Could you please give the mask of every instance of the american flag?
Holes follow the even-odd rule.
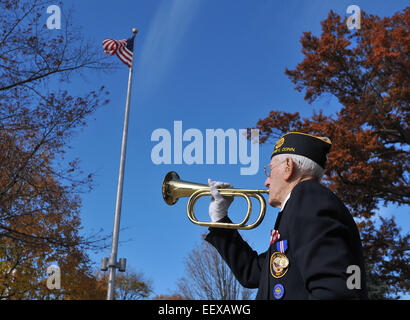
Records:
[[[117,54],[120,60],[124,63],[129,67],[131,67],[132,63],[133,56],[134,42],[135,36],[134,36],[126,40],[124,38],[123,40],[105,39],[103,42],[103,46],[104,52],[111,56],[112,55]]]

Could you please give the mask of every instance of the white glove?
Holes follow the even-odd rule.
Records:
[[[231,184],[223,182],[213,181],[210,179],[208,179],[208,183],[210,187],[210,191],[212,198],[209,208],[209,214],[212,222],[218,221],[227,216],[228,210],[230,205],[235,198],[231,196],[222,196],[216,188],[233,188]]]

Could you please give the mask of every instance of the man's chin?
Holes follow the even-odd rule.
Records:
[[[268,201],[269,205],[276,208],[280,208],[280,202],[273,200],[275,199],[270,199],[269,197]]]

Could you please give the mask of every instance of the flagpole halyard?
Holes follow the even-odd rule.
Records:
[[[113,300],[115,297],[115,274],[117,268],[124,273],[126,260],[121,257],[119,264],[117,261],[118,246],[121,211],[122,204],[123,186],[125,167],[126,153],[128,133],[128,128],[130,108],[131,91],[132,83],[133,66],[134,56],[132,55],[129,72],[127,93],[123,131],[121,152],[119,173],[118,180],[116,202],[114,222],[111,253],[109,258],[103,258],[101,270],[105,271],[109,268],[109,273],[107,295],[107,300]],[[132,30],[134,38],[138,31],[135,27]],[[120,56],[118,57],[122,60]]]

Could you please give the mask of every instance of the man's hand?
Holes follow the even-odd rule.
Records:
[[[231,196],[222,196],[217,188],[232,188],[232,185],[228,183],[215,181],[208,179],[208,183],[210,187],[210,191],[212,198],[209,208],[209,214],[212,222],[218,221],[227,216],[228,210],[230,205],[235,198]]]

